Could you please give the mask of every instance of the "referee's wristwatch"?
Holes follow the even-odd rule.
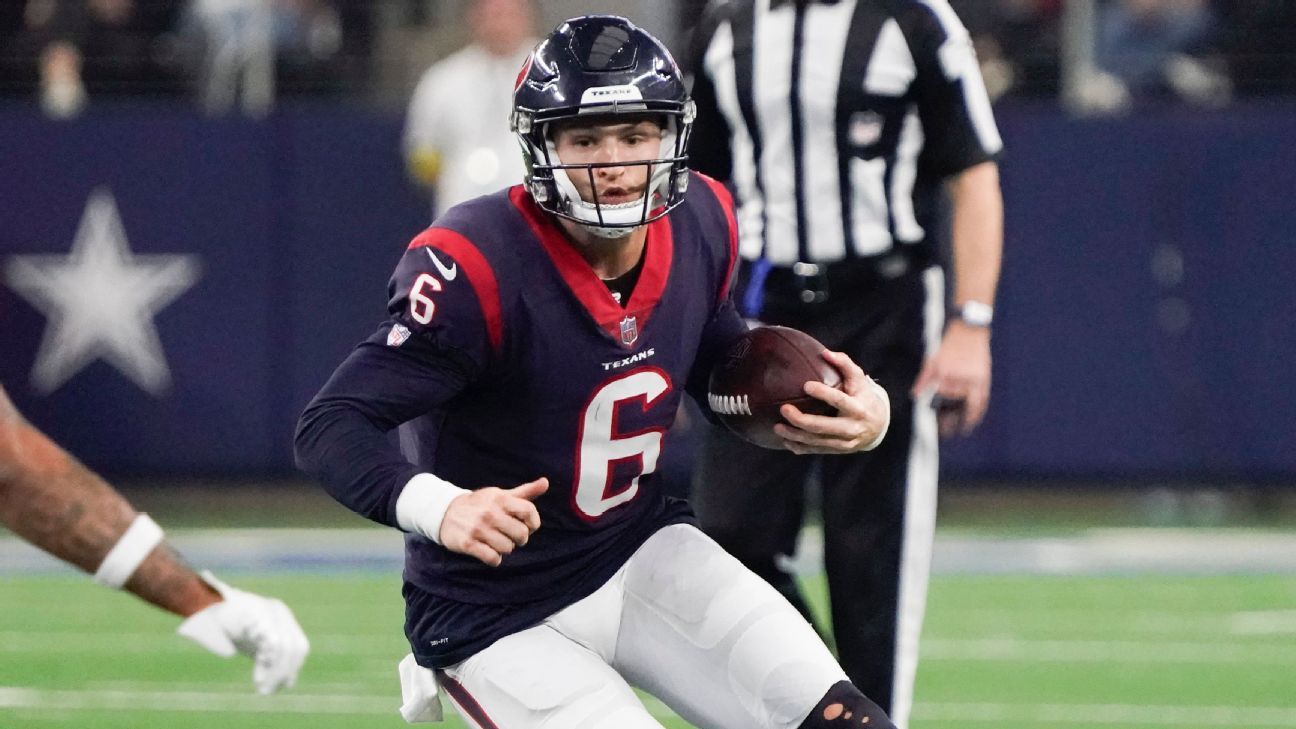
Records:
[[[994,310],[991,305],[975,300],[970,300],[955,309],[954,318],[972,327],[989,329],[993,320]]]

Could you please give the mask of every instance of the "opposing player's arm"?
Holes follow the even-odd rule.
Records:
[[[139,515],[120,494],[25,420],[0,389],[0,522],[20,536],[43,550],[93,575]],[[125,583],[126,589],[158,607],[186,617],[220,600],[219,594],[182,563],[166,545],[157,544]]]
[[[292,685],[310,646],[290,610],[280,602],[230,588],[209,575],[200,576],[185,564],[163,539],[162,530],[146,515],[138,513],[123,496],[24,419],[0,387],[0,522],[33,545],[95,576],[96,581],[114,588],[123,588],[154,605],[187,619],[178,631],[223,657],[241,651],[255,658],[254,683],[263,694]]]

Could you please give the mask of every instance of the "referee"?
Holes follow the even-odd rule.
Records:
[[[693,500],[704,529],[809,615],[791,575],[779,567],[779,555],[792,555],[804,514],[805,487],[814,468],[820,486],[833,633],[841,662],[853,682],[904,728],[910,711],[934,530],[937,477],[937,436],[970,432],[987,408],[990,380],[990,334],[1002,246],[1002,202],[995,159],[1002,146],[968,33],[946,0],[730,0],[711,3],[695,33],[689,64],[698,111],[689,151],[689,166],[731,184],[737,195],[741,261],[736,292],[746,317],[805,330],[832,349],[846,352],[888,390],[892,405],[891,429],[879,448],[867,453],[811,459],[750,446],[717,429],[709,429],[695,475]],[[952,250],[952,315],[945,321],[945,250]],[[952,235],[948,248],[939,240],[948,226]]]

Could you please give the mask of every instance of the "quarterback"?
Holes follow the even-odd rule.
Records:
[[[536,47],[517,78],[511,119],[528,169],[524,183],[453,207],[410,243],[390,280],[386,321],[342,363],[301,417],[296,438],[297,463],[356,513],[405,531],[406,632],[413,654],[401,667],[406,720],[436,719],[438,686],[474,727],[659,728],[630,687],[642,687],[699,727],[718,729],[892,727],[885,715],[853,686],[813,630],[783,598],[698,530],[687,503],[664,496],[654,474],[683,394],[702,399],[712,363],[747,330],[728,296],[737,236],[731,201],[722,186],[689,170],[685,150],[694,112],[679,70],[660,42],[622,17],[586,15],[563,23]],[[824,353],[845,376],[842,390],[807,384],[807,392],[835,406],[835,416],[810,416],[789,407],[778,433],[794,451],[852,452],[870,445],[888,424],[888,406],[848,357]]]

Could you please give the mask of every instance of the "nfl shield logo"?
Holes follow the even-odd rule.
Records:
[[[633,316],[626,316],[620,323],[620,339],[625,346],[630,346],[638,339],[637,318]]]
[[[858,147],[864,147],[876,143],[881,137],[885,121],[881,115],[872,111],[863,111],[852,114],[849,122],[848,135],[851,144]]]
[[[387,339],[388,346],[395,347],[399,347],[409,338],[411,333],[408,328],[400,324],[395,324],[389,332]]]

